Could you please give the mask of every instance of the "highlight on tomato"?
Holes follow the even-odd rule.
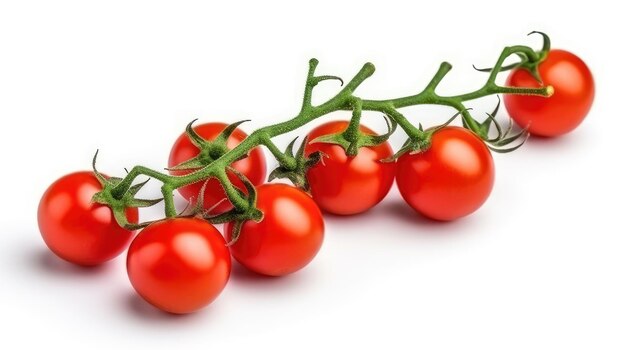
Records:
[[[482,140],[472,132],[461,127],[447,126],[437,131],[432,135],[430,147],[426,151],[414,154],[406,153],[400,156],[397,162],[397,170],[396,181],[401,194],[405,201],[417,212],[429,218],[442,221],[454,220],[470,214],[480,208],[487,199],[493,187],[495,175],[493,159],[489,150]]]
[[[233,257],[242,265],[248,269],[257,273],[270,276],[283,276],[302,269],[311,262],[321,248],[324,236],[324,224],[321,212],[309,195],[295,187],[284,184],[265,184],[257,187],[257,207],[264,215],[260,222],[249,220],[244,222],[237,238],[230,247]],[[232,242],[236,223],[230,222],[225,225],[224,229],[227,240]]]
[[[550,50],[546,59],[539,64],[538,70],[545,86],[551,85],[554,89],[554,94],[548,98],[533,96],[505,94],[504,100],[507,111],[513,120],[522,127],[528,128],[529,132],[534,135],[549,137],[559,136],[570,132],[580,125],[587,115],[593,103],[595,91],[593,76],[586,64],[578,57],[572,53],[562,50]],[[524,68],[516,68],[509,75],[506,84],[510,86],[523,87],[541,87],[540,83]]]
[[[325,155],[320,162],[308,170],[307,174],[311,195],[321,209],[329,213],[341,215],[351,215],[361,213],[370,209],[380,202],[388,193],[393,183],[396,166],[395,162],[381,162],[381,160],[391,157],[393,153],[390,143],[386,141],[379,145],[359,148],[357,156],[349,157],[342,146],[336,144],[317,142],[309,142],[305,149],[305,155],[320,151]],[[312,130],[308,135],[307,140],[313,140],[320,136],[344,132],[349,125],[349,121],[330,121]],[[372,135],[377,134],[364,125],[360,125],[360,132]]]
[[[174,218],[152,223],[138,234],[131,244],[127,257],[127,272],[132,285],[139,295],[152,305],[164,311],[177,314],[191,313],[208,305],[222,292],[229,278],[231,270],[231,257],[224,238],[213,225],[203,220],[192,218]]]
[[[100,264],[114,258],[124,251],[130,242],[134,233],[119,226],[114,218],[112,211],[108,206],[92,202],[92,196],[102,190],[102,186],[92,171],[82,171],[65,175],[50,185],[41,198],[38,209],[38,224],[42,238],[51,251],[61,258],[72,263],[85,266],[92,266]],[[136,224],[138,220],[138,208],[129,208],[125,211],[128,222]]]
[[[228,137],[224,145],[209,145],[202,151],[192,141],[187,133],[181,134],[172,146],[168,163],[170,168],[174,167],[191,159],[200,156],[200,160],[206,164],[218,158],[224,153],[238,145],[248,135],[236,127]],[[266,161],[261,148],[257,147],[250,151],[247,157],[230,164],[233,168],[250,180],[255,185],[260,185],[265,181],[266,173]],[[207,181],[203,197],[205,209],[213,208],[212,213],[219,214],[231,209],[232,205],[227,200],[223,190],[218,180],[213,178]],[[215,140],[229,125],[215,122],[196,125],[193,129],[198,136],[209,142]],[[193,205],[200,194],[204,182],[199,182],[182,187],[178,189],[179,193]],[[229,180],[238,188],[244,191],[245,187],[236,176],[229,174]],[[169,172],[174,175],[187,175],[192,170],[176,170]]]

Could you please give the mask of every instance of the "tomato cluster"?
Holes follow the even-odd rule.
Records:
[[[72,263],[88,266],[101,264],[127,250],[127,271],[130,282],[139,295],[158,308],[171,313],[189,313],[208,305],[218,296],[227,284],[231,271],[231,257],[249,270],[268,276],[282,276],[298,271],[310,263],[321,248],[324,236],[323,212],[339,215],[355,215],[369,210],[385,198],[395,181],[405,202],[421,215],[439,221],[455,220],[476,211],[489,197],[494,184],[495,170],[491,152],[481,137],[466,128],[449,126],[433,129],[426,149],[395,155],[388,141],[361,147],[353,156],[340,144],[314,141],[320,137],[344,132],[350,125],[347,121],[331,121],[312,130],[307,137],[303,155],[323,154],[321,161],[307,168],[305,174],[310,193],[286,184],[266,182],[266,160],[260,148],[253,148],[246,157],[231,164],[230,181],[241,194],[248,193],[242,177],[256,187],[255,206],[263,215],[261,220],[226,221],[222,233],[210,222],[194,216],[180,216],[151,223],[137,234],[120,226],[111,207],[94,202],[92,198],[103,189],[104,175],[92,172],[78,172],[67,175],[54,182],[43,195],[37,212],[40,231],[46,244],[58,256]],[[550,98],[516,95],[505,95],[505,104],[512,118],[531,133],[543,136],[556,136],[570,131],[580,124],[590,108],[594,93],[593,79],[586,65],[572,53],[553,49],[538,69],[544,83],[554,87],[554,96]],[[170,174],[183,176],[194,170],[175,167],[195,158],[209,163],[245,140],[247,135],[238,128],[224,136],[225,123],[208,123],[194,127],[195,135],[207,141],[225,136],[223,147],[199,149],[187,133],[181,134],[172,147],[169,158]],[[178,188],[179,193],[194,206],[210,210],[217,215],[233,209],[219,180],[211,179],[204,183],[195,183]],[[534,87],[539,84],[528,71],[517,67],[509,76],[509,85]],[[123,213],[128,224],[137,224],[139,220],[137,207],[127,207]],[[364,135],[376,135],[362,124],[359,131]]]

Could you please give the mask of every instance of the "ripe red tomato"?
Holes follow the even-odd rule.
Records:
[[[188,218],[175,218],[153,223],[140,232],[130,245],[127,258],[127,269],[129,278],[136,291],[147,301],[159,309],[172,313],[181,314],[193,312],[211,303],[221,292],[229,279],[231,268],[231,259],[225,240],[214,226],[204,220]]]
[[[580,58],[569,52],[561,50],[551,50],[546,60],[539,65],[539,72],[545,85],[551,85],[554,89],[554,94],[548,98],[533,96],[515,95],[505,94],[504,99],[505,105],[511,117],[522,127],[527,127],[531,134],[548,137],[558,136],[574,130],[583,120],[590,110],[595,95],[594,81],[590,70]],[[507,86],[526,87],[539,87],[540,85],[526,69],[514,69],[507,79]]]
[[[261,222],[247,221],[242,225],[239,238],[231,247],[232,256],[246,268],[258,273],[271,276],[282,276],[296,271],[307,265],[315,256],[319,250],[323,241],[324,231],[324,223],[320,210],[308,194],[294,187],[283,184],[265,184],[258,187],[257,207],[265,214]],[[232,239],[234,224],[228,222],[225,226],[225,233],[228,240]]]
[[[418,212],[425,216],[433,219],[445,221],[452,220],[468,215],[478,209],[487,199],[492,189],[495,177],[493,160],[490,152],[482,140],[470,131],[464,128],[447,126],[433,134],[430,148],[423,152],[414,154],[405,153],[397,161],[397,172],[396,179],[401,195],[410,206]]]
[[[393,150],[387,141],[375,147],[361,147],[356,156],[352,157],[347,156],[344,149],[340,145],[325,143],[310,143],[306,145],[305,154],[308,155],[319,150],[328,156],[308,171],[307,176],[310,185],[311,195],[320,208],[332,214],[349,215],[360,213],[370,209],[381,201],[389,191],[393,183],[396,167],[395,162],[383,162],[379,161],[393,155]],[[345,131],[349,123],[345,121],[332,121],[317,127],[308,134],[308,141],[321,136]],[[360,131],[369,134],[376,134],[370,129],[361,124]]]
[[[265,180],[266,174],[266,162],[261,148],[257,147],[250,151],[247,158],[232,163],[231,166],[247,177],[253,184],[258,185],[262,184]],[[193,145],[186,133],[181,134],[172,147],[169,158],[169,167],[173,167],[198,155],[199,151],[197,147]],[[204,194],[204,208],[209,209],[226,197],[219,181],[213,178],[208,181]],[[197,134],[206,140],[214,140],[228,125],[221,123],[207,123],[198,125],[193,128]],[[198,198],[204,182],[199,182],[178,189],[181,195],[194,204],[196,198]],[[245,133],[237,128],[230,136],[227,142],[228,149],[232,149],[248,136]],[[226,200],[216,207],[212,213],[217,214],[222,213],[232,208],[232,205]],[[229,178],[233,184],[242,190],[246,189],[239,178],[233,174],[229,174]],[[177,175],[185,175],[191,171],[173,171],[172,174]]]
[[[102,190],[102,186],[91,171],[85,171],[69,174],[59,179],[48,188],[41,198],[38,209],[38,223],[41,235],[49,248],[57,255],[63,259],[76,264],[87,266],[98,265],[119,255],[128,245],[134,233],[121,227],[115,221],[111,209],[107,206],[91,202],[93,195]],[[135,207],[126,210],[127,219],[132,223],[138,223],[138,211]]]

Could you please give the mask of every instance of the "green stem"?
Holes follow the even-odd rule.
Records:
[[[350,157],[355,157],[358,153],[358,140],[361,134],[360,129],[360,123],[362,111],[362,100],[355,97],[350,103],[352,110],[352,116],[346,129],[341,136],[350,143],[346,150],[346,154]]]
[[[280,165],[286,169],[291,170],[296,169],[297,165],[296,159],[293,157],[289,157],[278,148],[267,134],[261,136],[261,142],[272,154],[277,160]]]
[[[228,178],[227,174],[225,169],[221,169],[216,173],[216,177],[222,186],[227,197],[233,206],[239,210],[244,211],[248,208],[248,204],[245,198],[242,197],[239,192]]]
[[[495,79],[507,57],[519,53],[526,55],[531,61],[540,59],[539,55],[528,46],[513,46],[504,48],[484,86],[472,92],[450,96],[441,96],[434,91],[452,67],[449,63],[443,62],[434,76],[424,89],[417,94],[393,99],[379,100],[359,99],[353,92],[375,71],[374,64],[366,63],[352,79],[333,97],[323,104],[316,106],[311,105],[313,89],[319,81],[337,77],[325,76],[315,76],[315,70],[318,64],[316,59],[310,59],[301,110],[295,117],[286,121],[258,129],[231,150],[203,168],[182,176],[169,175],[141,166],[135,166],[111,192],[115,198],[121,198],[129,189],[136,177],[143,175],[157,179],[163,183],[162,191],[165,200],[166,214],[169,218],[176,215],[172,195],[174,189],[214,177],[220,181],[228,198],[235,208],[244,211],[250,206],[230,181],[225,171],[229,165],[259,145],[266,146],[284,167],[295,167],[294,160],[281,153],[271,139],[299,128],[312,121],[335,111],[353,110],[353,117],[349,126],[358,131],[359,118],[361,110],[382,112],[399,124],[410,137],[418,139],[423,138],[425,134],[408,121],[398,110],[399,108],[427,104],[431,104],[449,106],[462,113],[464,120],[471,126],[476,123],[463,104],[463,102],[499,93],[550,96],[553,91],[552,87],[535,88],[503,87],[496,85]]]
[[[421,131],[408,121],[406,117],[394,108],[390,106],[385,106],[381,111],[391,118],[396,121],[409,137],[415,139],[420,139],[424,137],[424,132]]]

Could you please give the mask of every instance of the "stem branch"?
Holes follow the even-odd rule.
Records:
[[[231,163],[237,160],[259,145],[265,146],[283,167],[295,170],[295,160],[282,153],[272,141],[272,138],[292,131],[320,117],[336,111],[352,110],[353,114],[349,127],[358,132],[361,111],[377,111],[382,112],[399,124],[409,137],[418,140],[424,137],[425,133],[413,125],[398,109],[405,107],[428,104],[449,106],[460,112],[468,126],[476,126],[476,122],[465,107],[464,102],[495,94],[521,94],[543,96],[550,96],[554,90],[550,86],[538,88],[504,87],[498,86],[495,81],[498,74],[502,71],[504,62],[509,56],[516,54],[526,55],[530,61],[537,61],[542,58],[532,48],[525,46],[513,46],[504,48],[484,85],[477,90],[463,94],[448,96],[441,96],[434,91],[453,67],[447,62],[443,62],[434,76],[422,91],[416,94],[397,98],[381,100],[362,99],[354,95],[355,90],[376,71],[374,65],[367,62],[344,87],[333,97],[324,103],[314,107],[311,102],[314,87],[322,80],[340,78],[329,76],[315,76],[315,70],[318,64],[316,59],[310,59],[301,110],[297,115],[286,121],[258,129],[231,150],[225,153],[205,167],[185,175],[179,176],[168,175],[142,166],[136,166],[110,191],[116,199],[122,198],[137,177],[143,175],[159,180],[163,183],[162,192],[165,204],[165,214],[169,217],[176,216],[173,199],[173,191],[178,188],[214,177],[220,182],[228,198],[237,210],[242,211],[248,210],[250,205],[240,190],[235,187],[227,176],[227,170]]]

